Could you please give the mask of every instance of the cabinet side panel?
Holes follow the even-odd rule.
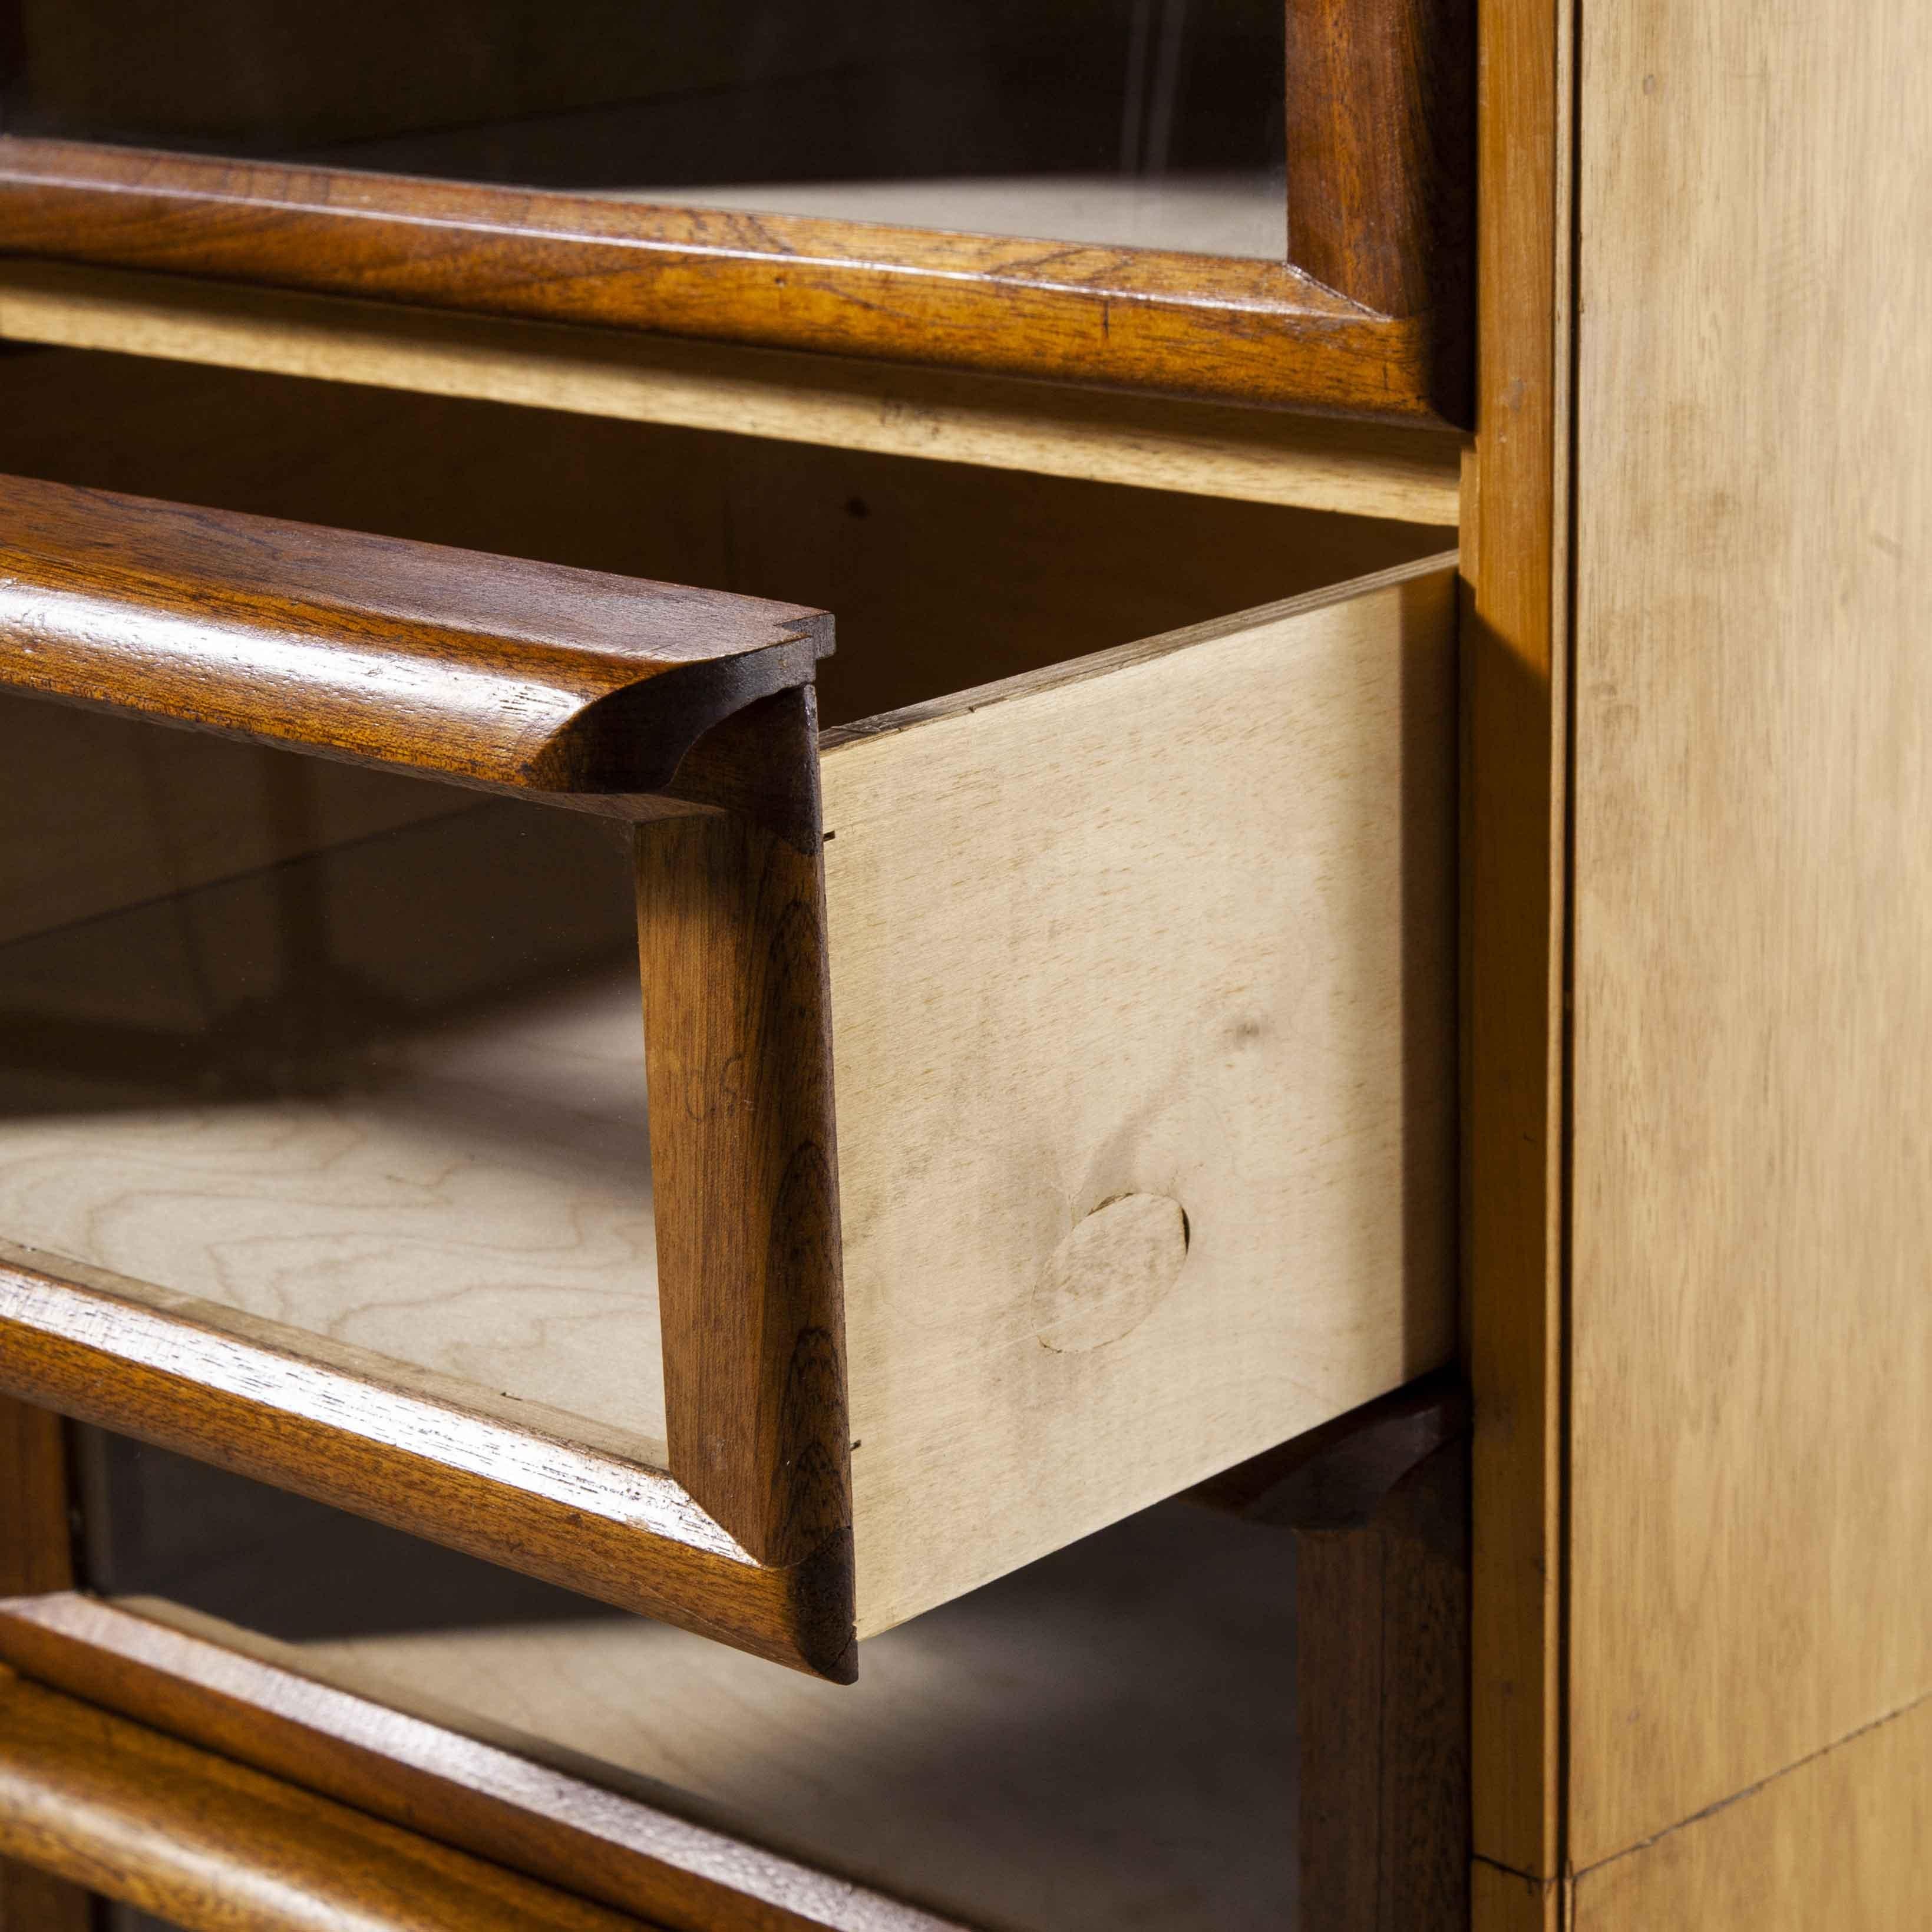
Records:
[[[1645,1],[1584,10],[1576,763],[1571,1862],[1586,1868],[1773,1775],[1932,1690],[1932,655],[1926,650],[1925,577],[1932,559],[1932,125],[1924,111],[1932,16],[1920,0],[1856,0],[1828,11],[1787,0],[1712,10]],[[1821,1886],[1843,1849],[1821,1832],[1796,1858]],[[1720,1923],[1695,1912],[1614,1922]]]
[[[1138,647],[1101,675],[1016,681],[994,700],[830,751],[824,764],[861,1634],[885,1628],[1436,1366],[1454,1352],[1454,578],[1441,569],[1363,596],[1204,626],[1179,648]]]
[[[1634,1927],[1696,1927],[1701,1932],[1804,1932],[1827,1925],[1834,1932],[1887,1932],[1923,1923],[1932,1882],[1932,1704],[1922,1704],[1824,1753],[1731,1803],[1576,1879],[1570,1921],[1575,1932],[1618,1932]]]

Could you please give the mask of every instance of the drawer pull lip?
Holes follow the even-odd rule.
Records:
[[[1189,1220],[1180,1202],[1166,1195],[1130,1192],[1108,1198],[1084,1216],[1049,1255],[1034,1298],[1037,1339],[1042,1346],[1055,1353],[1085,1352],[1116,1342],[1138,1327],[1166,1300],[1181,1276],[1192,1239]]]
[[[760,699],[808,683],[832,642],[830,616],[802,606],[16,478],[0,478],[0,682],[25,692],[469,784],[556,795],[650,794],[668,784],[687,750],[712,725]]]

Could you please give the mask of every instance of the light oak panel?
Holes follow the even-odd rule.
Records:
[[[829,736],[823,761],[861,1635],[879,1630],[1438,1366],[1453,1349],[1454,578],[1442,560],[1381,580],[1234,617]],[[1040,1293],[1064,1241],[1096,1210],[1132,1194],[1172,1198],[1187,1216],[1185,1264],[1130,1326],[1084,1348],[1052,1346],[1061,1304]]]
[[[1574,1883],[1572,1932],[1624,1932],[1624,1928],[1690,1927],[1707,1932],[1894,1932],[1924,1922],[1932,1884],[1932,1707],[1923,1702],[1624,1856],[1581,1874]]]
[[[1932,676],[1924,608],[1932,543],[1931,128],[1923,110],[1932,15],[1918,0],[1858,0],[1826,13],[1786,0],[1714,10],[1640,1],[1584,11],[1577,610],[1570,1852],[1587,1867],[1778,1773],[1932,1688],[1932,1634],[1922,1583],[1932,1571],[1932,1146],[1925,1099],[1932,1042]],[[1918,1720],[1864,1746],[1895,1766],[1800,1838],[1750,1834],[1749,1800],[1635,1859],[1586,1924],[1906,1924],[1906,1825],[1924,1786],[1927,1732]],[[1693,1832],[1768,1861],[1760,1871],[1690,1850]],[[1868,1834],[1894,1820],[1896,1861]]]
[[[626,334],[576,326],[440,314],[414,308],[17,259],[0,264],[0,338],[164,358],[907,456],[1430,524],[1455,522],[1462,437],[1450,431],[1407,429],[1274,410],[1125,395],[838,358]]]
[[[1498,1867],[1479,1857],[1473,1862],[1471,1875],[1471,1923],[1478,1932],[1564,1932],[1562,1916],[1563,1892],[1560,1880],[1534,1880]]]

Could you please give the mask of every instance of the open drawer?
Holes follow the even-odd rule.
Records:
[[[30,482],[0,485],[0,720],[11,770],[0,1000],[0,1387],[829,1677],[854,1672],[855,1642],[1342,1412],[1446,1359],[1454,1341],[1454,569],[1439,557],[818,731],[813,692],[832,620],[800,607]]]

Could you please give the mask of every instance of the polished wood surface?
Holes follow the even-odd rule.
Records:
[[[1430,317],[1378,316],[1287,265],[687,208],[636,206],[572,196],[215,160],[0,136],[0,252],[118,268],[157,269],[314,292],[358,296],[536,321],[570,322],[987,371],[1422,421],[1451,421],[1460,398],[1437,395]]]
[[[615,1932],[642,1922],[420,1837],[7,1672],[0,1678],[0,1850],[66,1880],[162,1916],[187,1932],[337,1932],[346,1924],[406,1932]]]
[[[860,1624],[868,1636],[1443,1364],[1454,1340],[1454,574],[1443,556],[828,732],[822,757]],[[1171,1214],[1144,1214],[1134,1268],[1084,1302],[1067,1244],[1096,1213],[1136,1195],[1178,1203],[1186,1249],[1175,1268]]]
[[[548,792],[646,793],[668,783],[682,754],[707,727],[751,700],[805,681],[831,646],[830,618],[802,608],[196,508],[14,478],[0,480],[0,682],[24,692],[134,712],[155,719],[467,781]]]
[[[799,1669],[849,1668],[849,1647],[836,1636],[848,1574],[842,1550],[835,1546],[786,1568],[762,1567],[696,1505],[674,1478],[604,1444],[576,1418],[556,1418],[551,1428],[498,1413],[468,1384],[452,1393],[418,1371],[398,1382],[390,1363],[308,1336],[297,1352],[242,1316],[62,1261],[57,1276],[43,1271],[47,1258],[4,1249],[0,1259],[0,1389],[33,1396],[66,1413],[157,1442],[652,1616],[679,1623]]]
[[[0,337],[573,412],[1192,494],[1445,525],[1456,522],[1462,438],[1452,432],[1071,386],[573,326],[451,314],[398,304],[252,288],[192,278],[14,259],[0,261]]]
[[[1296,1546],[1297,1743],[1300,1760],[1300,1923],[1372,1932],[1465,1932],[1470,1923],[1468,1839],[1468,1395],[1457,1376],[1447,1373],[1424,1378],[1234,1468],[1190,1492],[1190,1500],[1294,1532]]]
[[[1635,1927],[1694,1927],[1703,1932],[1891,1932],[1924,1923],[1932,1882],[1932,1706],[1922,1700],[1660,1836],[1576,1876],[1570,1932],[1622,1932]]]
[[[8,1594],[32,1594],[69,1588],[74,1579],[68,1459],[62,1419],[52,1411],[22,1401],[0,1399],[0,1511],[4,1511],[4,1532],[0,1535],[0,1581]]]
[[[737,816],[673,819],[638,828],[635,840],[652,1162],[671,1465],[696,1500],[763,1564],[794,1564],[836,1548],[848,1563],[852,1518],[839,1256],[839,1181],[834,1124],[824,882],[815,823],[797,841]],[[810,770],[818,758],[816,716],[808,689],[768,700],[784,762]],[[827,1659],[851,1646],[850,1606],[814,1644]]]
[[[1473,1392],[1472,1700],[1474,1847],[1478,1858],[1540,1882],[1558,1878],[1562,1406],[1561,1108],[1567,664],[1569,296],[1568,188],[1571,100],[1568,10],[1548,0],[1496,0],[1479,8],[1478,434],[1463,523],[1462,933],[1463,1351]],[[1477,1920],[1516,1890],[1480,1882]]]
[[[1473,207],[1475,28],[1474,0],[1291,0],[1286,8],[1286,140],[1288,260],[1317,280],[1385,315],[1431,315],[1438,392],[1452,420],[1468,422],[1472,336],[1468,325]]]
[[[1932,340],[1927,220],[1932,14],[1915,0],[1860,0],[1820,19],[1795,0],[1769,0],[1711,15],[1647,0],[1585,16],[1577,504],[1569,1856],[1586,1868],[1666,1832],[1624,1880],[1579,1886],[1582,1922],[1674,1922],[1717,1927],[1816,1922],[1905,1924],[1924,1918],[1925,1725],[1887,1726],[1868,1748],[1888,1765],[1816,1813],[1772,1798],[1818,1752],[1822,1792],[1864,1748],[1840,1742],[1932,1691],[1932,1158],[1924,1078],[1932,1058],[1932,658],[1925,645],[1924,574],[1932,556]],[[1754,1816],[1816,1824],[1756,1870]]]
[[[203,1638],[82,1596],[56,1594],[0,1606],[0,1656],[24,1674],[148,1726],[413,1832],[681,1932],[945,1932],[945,1922],[857,1885],[662,1808]]]

